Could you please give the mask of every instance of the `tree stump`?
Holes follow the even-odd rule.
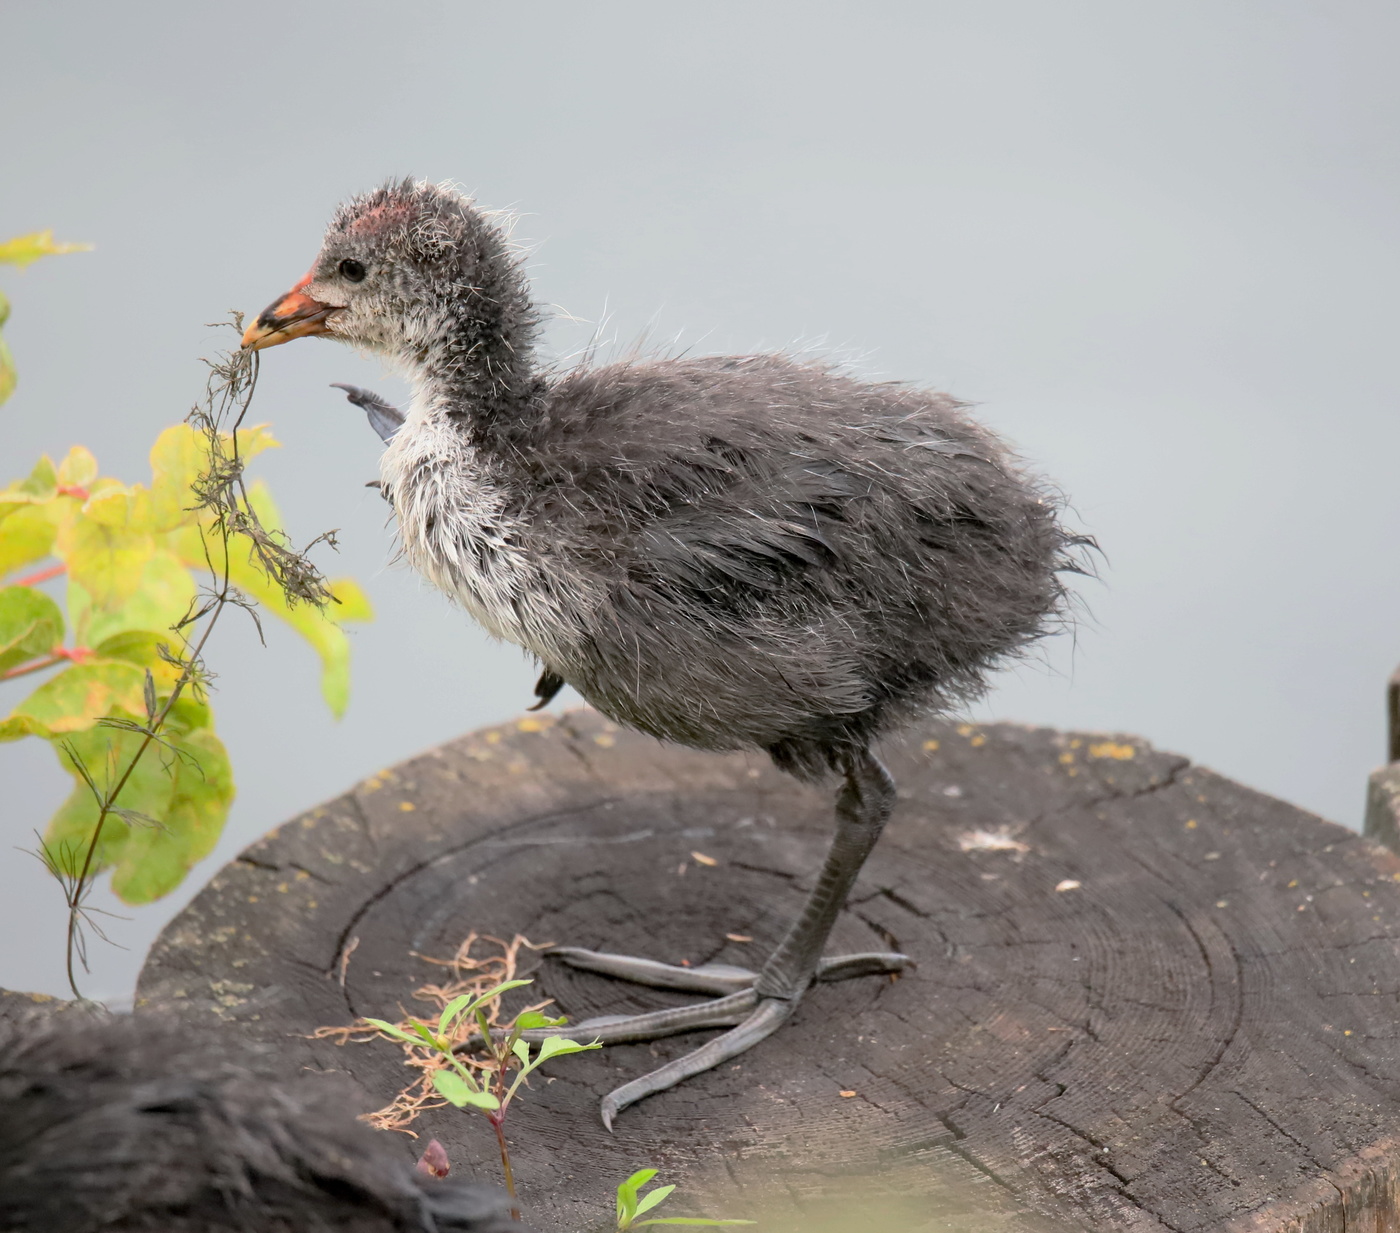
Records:
[[[818,985],[781,1032],[731,1064],[623,1112],[611,1136],[597,1117],[602,1094],[705,1039],[697,1034],[560,1059],[510,1113],[509,1129],[526,1216],[546,1233],[607,1227],[613,1186],[634,1169],[653,1165],[681,1189],[668,1212],[762,1218],[764,1230],[1166,1230],[1351,1232],[1395,1227],[1400,1125],[1400,859],[1374,842],[1127,737],[934,723],[886,753],[901,800],[833,935],[832,952],[898,947],[918,960],[913,973]],[[760,962],[797,910],[831,833],[832,793],[797,785],[757,758],[689,752],[622,731],[588,712],[476,732],[385,772],[271,833],[223,870],[158,939],[143,971],[138,1003],[181,1003],[280,1044],[290,1066],[348,1071],[380,1105],[411,1078],[394,1046],[305,1040],[312,1028],[415,1010],[408,993],[440,971],[416,956],[450,956],[470,931],[649,955],[671,962]],[[685,1000],[535,959],[537,986],[572,1018],[636,1011]],[[496,1178],[495,1143],[483,1119],[448,1108],[425,1114],[416,1129],[443,1141],[457,1170]]]

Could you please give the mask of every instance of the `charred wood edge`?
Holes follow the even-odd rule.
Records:
[[[1396,1163],[1400,1153],[1400,1138],[1392,1135],[1357,1151],[1351,1159],[1304,1183],[1290,1195],[1228,1222],[1220,1233],[1348,1233],[1352,1230],[1384,1230],[1400,1227],[1400,1171]]]
[[[94,1003],[80,1003],[57,996],[40,993],[12,990],[0,987],[0,1027],[26,1025],[49,1019],[59,1014],[76,1010],[97,1014],[103,1013],[101,1007]]]
[[[1388,680],[1386,695],[1387,719],[1387,764],[1373,772],[1369,777],[1363,834],[1400,855],[1400,667],[1397,667]]]
[[[1276,1228],[1311,1233],[1342,1233],[1357,1216],[1378,1220],[1376,1227],[1388,1227],[1400,1217],[1400,1205],[1396,1198],[1400,1183],[1395,1162],[1400,1152],[1400,1139],[1388,1139],[1369,1147],[1330,1176],[1314,1180],[1292,1198],[1288,1211],[1273,1211],[1274,1206],[1252,1215],[1249,1221],[1230,1226],[1230,1233],[1249,1233]],[[1363,834],[1400,855],[1400,666],[1390,676],[1386,687],[1387,763],[1369,777]]]

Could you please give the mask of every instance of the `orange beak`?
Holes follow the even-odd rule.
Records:
[[[241,342],[242,348],[249,350],[264,349],[299,337],[327,333],[326,321],[339,308],[324,304],[303,293],[301,289],[311,281],[309,275],[290,291],[265,309],[245,332]]]

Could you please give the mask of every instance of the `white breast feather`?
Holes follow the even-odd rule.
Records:
[[[381,458],[381,478],[393,502],[405,555],[418,572],[465,608],[491,635],[522,646],[547,662],[559,663],[572,624],[564,617],[544,561],[523,551],[521,522],[507,515],[507,496],[501,483],[458,429],[423,395],[414,398],[404,423]]]

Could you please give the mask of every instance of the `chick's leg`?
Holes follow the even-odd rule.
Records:
[[[894,799],[894,782],[875,756],[864,751],[849,758],[836,806],[836,834],[815,886],[795,923],[759,972],[717,964],[686,968],[631,957],[571,948],[556,948],[552,953],[571,965],[647,985],[718,994],[714,1001],[632,1016],[608,1016],[524,1034],[528,1040],[567,1032],[572,1036],[612,1043],[650,1039],[702,1028],[732,1028],[694,1051],[611,1092],[602,1103],[603,1122],[610,1128],[616,1113],[648,1095],[663,1091],[754,1046],[781,1026],[814,981],[903,971],[912,961],[898,953],[873,952],[823,959],[820,955],[853,884],[888,819]]]

